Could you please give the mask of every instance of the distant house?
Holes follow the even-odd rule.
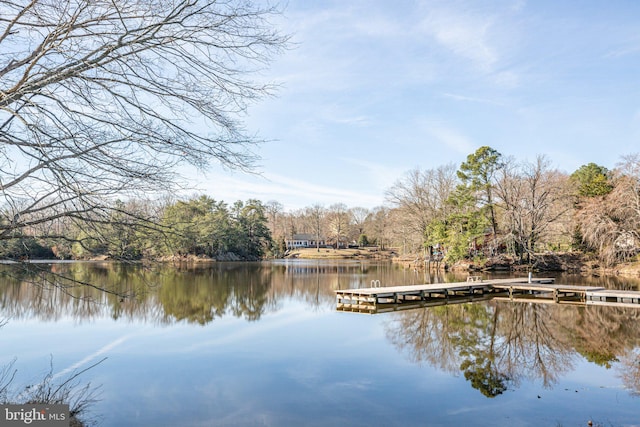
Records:
[[[327,245],[324,239],[317,239],[315,235],[309,234],[294,234],[291,239],[286,239],[285,241],[287,250],[299,248],[305,248],[321,246]]]

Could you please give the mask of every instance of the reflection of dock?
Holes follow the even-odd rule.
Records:
[[[561,285],[554,284],[554,278],[537,278],[533,279],[521,278],[482,280],[478,277],[470,277],[467,282],[416,285],[336,290],[337,302],[337,310],[344,311],[370,313],[378,313],[442,305],[465,303],[493,299],[526,301],[540,303],[551,303],[581,305],[602,305],[640,308],[640,292],[612,290],[601,287]]]

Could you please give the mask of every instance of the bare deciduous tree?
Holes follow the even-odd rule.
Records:
[[[526,255],[528,262],[535,254],[537,244],[545,241],[549,234],[551,228],[571,207],[567,202],[569,194],[569,188],[566,184],[567,176],[559,171],[551,169],[549,160],[542,155],[536,158],[535,162],[518,164],[509,160],[505,162],[500,170],[500,176],[496,188],[504,210],[510,233],[517,246],[517,252],[521,258]]]
[[[112,198],[171,188],[176,182],[175,166],[184,163],[203,169],[214,159],[231,168],[250,169],[254,158],[250,148],[258,141],[244,130],[239,117],[251,102],[271,93],[272,85],[250,79],[251,73],[266,65],[275,53],[286,45],[286,38],[275,32],[268,21],[278,10],[254,4],[249,0],[179,0],[173,1],[151,0],[112,1],[108,0],[1,0],[0,8],[0,186],[4,219],[0,223],[0,238],[11,238],[17,230],[24,231],[59,218],[108,220]]]
[[[327,211],[327,224],[330,238],[335,241],[336,248],[342,247],[345,243],[350,223],[350,217],[347,206],[343,203],[336,203],[331,205],[330,205]]]
[[[319,253],[320,241],[324,239],[326,224],[326,219],[327,209],[323,206],[319,204],[313,204],[315,205],[305,208],[305,217],[313,234],[314,234],[316,243],[316,249]]]
[[[350,218],[351,226],[351,236],[353,240],[358,241],[360,236],[364,234],[365,227],[367,219],[370,215],[370,211],[363,207],[354,207],[349,209]]]
[[[390,236],[392,227],[391,224],[393,222],[391,218],[392,214],[390,209],[384,206],[380,206],[372,209],[370,223],[370,227],[373,240],[380,249],[384,250],[386,245],[390,245]]]
[[[282,219],[284,207],[280,202],[273,200],[269,200],[265,205],[265,212],[267,216],[269,222],[269,226],[272,236],[276,239],[284,239],[285,237],[284,221]]]
[[[458,182],[456,176],[456,168],[454,164],[447,164],[437,168],[423,171],[417,168],[408,172],[403,179],[399,180],[386,193],[387,201],[399,209],[403,213],[411,232],[425,241],[428,227],[431,221],[435,219],[446,219],[448,206],[446,202]]]

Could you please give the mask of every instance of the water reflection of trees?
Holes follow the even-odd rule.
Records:
[[[386,284],[414,283],[415,279],[390,264],[294,262],[296,263],[220,263],[189,266],[147,266],[112,263],[93,263],[43,264],[26,268],[22,266],[0,266],[0,316],[16,318],[36,318],[52,322],[63,317],[72,317],[80,322],[87,319],[106,317],[158,323],[182,321],[205,324],[217,318],[228,315],[244,318],[250,321],[260,319],[264,314],[278,309],[283,298],[302,301],[314,310],[335,310],[335,289],[369,286],[371,280],[377,279]],[[79,283],[92,283],[98,287],[83,286]],[[60,280],[66,277],[74,280]]]
[[[640,392],[640,359],[637,348],[640,344],[640,311],[632,308],[605,307],[597,306],[579,307],[547,304],[493,301],[485,304],[469,304],[437,307],[394,314],[386,326],[387,337],[402,352],[415,362],[424,362],[453,373],[462,373],[472,386],[488,397],[499,395],[512,386],[516,386],[523,380],[538,380],[546,387],[553,385],[561,375],[573,368],[579,353],[587,360],[608,368],[615,362],[626,385],[636,391]]]
[[[452,281],[453,277],[431,276],[397,268],[389,264],[357,263],[276,262],[272,263],[218,263],[186,268],[157,266],[153,268],[116,263],[88,264],[79,263],[43,265],[34,270],[0,265],[0,318],[55,320],[71,317],[78,322],[98,318],[108,318],[164,324],[179,322],[205,324],[223,316],[233,316],[252,321],[278,309],[288,300],[300,301],[313,310],[335,310],[335,289],[368,287],[373,279],[387,285]],[[385,328],[389,340],[413,361],[432,365],[449,372],[463,375],[473,387],[488,396],[495,396],[525,380],[537,380],[547,387],[553,385],[562,374],[572,369],[581,355],[590,362],[616,370],[626,386],[640,394],[640,309],[593,306],[584,307],[500,301],[491,302],[445,306],[395,313],[388,316]],[[98,289],[64,281],[54,286],[50,273],[97,285],[110,291],[106,293]],[[617,278],[610,278],[610,286],[625,287]],[[603,285],[590,279],[576,284]],[[572,279],[561,278],[564,284]]]
[[[621,358],[620,362],[619,373],[625,387],[631,390],[633,394],[640,396],[640,348],[637,348],[632,351],[625,353]]]
[[[158,300],[164,311],[165,320],[185,320],[202,324],[206,324],[215,318],[230,314],[252,321],[258,319],[267,312],[275,309],[275,301],[269,294],[271,283],[271,272],[256,266],[249,266],[242,268],[231,266],[215,266],[215,268],[201,268],[195,271],[190,269],[184,270],[173,269],[163,273],[159,281]]]
[[[183,320],[203,324],[227,314],[254,320],[273,308],[275,301],[270,294],[270,274],[268,270],[245,266],[217,265],[210,268],[188,269],[159,267],[155,268],[112,263],[96,264],[53,264],[48,271],[41,264],[30,271],[21,267],[17,269],[5,265],[0,290],[0,306],[4,316],[14,318],[36,318],[52,322],[63,317],[71,317],[79,321],[102,317],[121,318],[158,323],[170,323]],[[92,283],[111,292],[104,292],[100,289],[79,284]],[[72,278],[78,282],[60,281],[57,277]]]

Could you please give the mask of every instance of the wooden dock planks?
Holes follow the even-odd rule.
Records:
[[[606,305],[610,306],[612,305],[624,307],[640,307],[640,292],[626,290],[622,290],[600,289],[602,290],[591,291],[587,291],[586,296],[586,303],[589,305]]]
[[[469,302],[498,298],[503,299],[572,304],[608,305],[640,307],[640,292],[608,290],[602,287],[578,286],[555,284],[553,278],[518,278],[482,280],[474,275],[472,280],[461,282],[382,287],[336,290],[337,310],[344,311],[375,313],[404,309]]]

